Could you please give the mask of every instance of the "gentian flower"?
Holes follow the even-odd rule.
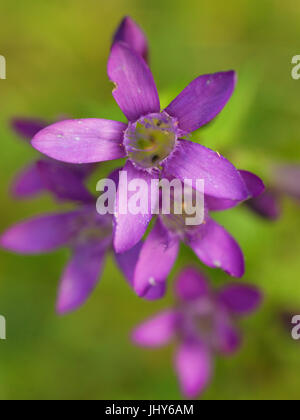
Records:
[[[86,201],[89,194],[84,186],[84,182],[95,168],[95,165],[76,165],[63,163],[47,158],[43,157],[31,163],[21,170],[16,176],[12,186],[12,192],[15,198],[22,199],[34,197],[46,191],[52,193],[59,201],[63,200]],[[29,141],[42,129],[46,127],[48,123],[44,121],[36,119],[16,118],[11,121],[11,125],[14,131],[23,139]],[[76,184],[76,189],[72,188]]]
[[[135,344],[143,347],[156,348],[166,345],[173,339],[177,339],[178,343],[174,361],[175,369],[177,373],[182,393],[185,397],[194,398],[203,392],[211,379],[214,370],[213,363],[215,354],[230,355],[236,352],[241,344],[241,334],[236,324],[236,317],[248,315],[256,310],[261,303],[262,295],[256,287],[243,284],[230,284],[217,291],[211,290],[205,277],[194,268],[186,268],[181,273],[175,285],[175,291],[177,303],[173,308],[167,309],[141,324],[132,332],[132,339]]]
[[[250,209],[263,218],[270,220],[277,220],[281,214],[281,204],[282,200],[285,196],[300,203],[300,165],[294,164],[287,164],[285,165],[277,165],[273,168],[270,181],[270,185],[264,193],[257,197],[249,200],[245,203]]]
[[[204,220],[202,224],[194,226],[187,225],[185,214],[159,215],[152,230],[146,239],[130,250],[121,254],[116,258],[123,269],[129,259],[132,263],[132,283],[138,296],[142,297],[150,293],[153,286],[160,287],[162,296],[166,288],[166,280],[177,258],[181,241],[191,248],[199,259],[206,265],[212,268],[220,268],[230,275],[236,277],[243,277],[245,270],[244,256],[237,242],[223,227],[212,219],[210,212],[228,209],[236,206],[239,202],[205,197]],[[250,196],[256,197],[263,192],[264,186],[261,180],[252,173],[245,171],[238,171],[246,184]]]
[[[239,202],[249,198],[249,192],[239,171],[226,159],[210,149],[187,139],[188,135],[213,120],[221,111],[232,95],[236,81],[235,71],[223,72],[201,76],[188,85],[165,109],[161,110],[157,89],[151,72],[145,60],[145,39],[136,40],[137,35],[131,21],[126,20],[117,32],[111,51],[108,63],[108,77],[115,85],[113,95],[117,103],[127,118],[129,123],[94,118],[90,119],[70,120],[59,122],[40,131],[32,141],[33,147],[51,158],[61,161],[76,164],[91,163],[123,158],[128,158],[124,168],[128,175],[128,182],[132,179],[142,179],[150,185],[152,179],[167,178],[188,179],[192,181],[203,179],[205,183],[205,194],[212,198]],[[152,218],[150,207],[145,214],[120,214],[117,210],[115,216],[114,245],[117,252],[122,253],[136,245],[144,235]],[[125,186],[120,182],[117,199],[123,196]]]
[[[112,250],[112,216],[108,215],[102,216],[97,213],[95,199],[86,191],[86,200],[75,210],[42,215],[20,223],[8,229],[0,238],[0,246],[5,249],[19,254],[32,255],[51,252],[63,247],[68,247],[71,251],[72,256],[63,273],[59,290],[57,304],[57,310],[60,315],[74,310],[83,304],[90,295],[97,284],[107,253]],[[161,294],[161,286],[152,288],[146,298],[151,300]],[[80,191],[77,180],[68,178],[68,182],[70,191]],[[132,267],[124,266],[125,279],[132,285],[131,271]],[[109,176],[117,182],[117,171]],[[85,196],[82,192],[82,201]]]

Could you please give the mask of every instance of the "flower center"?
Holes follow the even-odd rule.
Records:
[[[161,164],[170,154],[175,148],[178,135],[178,126],[177,121],[166,113],[162,112],[163,113],[150,114],[140,119],[134,123],[130,123],[125,135],[125,147],[129,157],[133,163],[143,169],[155,168],[160,169]]]

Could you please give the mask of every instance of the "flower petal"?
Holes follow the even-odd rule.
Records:
[[[74,236],[80,228],[79,218],[81,214],[77,211],[47,215],[34,218],[15,225],[6,231],[0,238],[0,245],[1,247],[14,252],[22,254],[37,254],[51,251],[59,248],[67,244]]]
[[[141,56],[125,44],[120,42],[114,44],[112,48],[108,63],[108,75],[110,79],[116,86],[113,91],[113,95],[116,101],[129,121],[137,121],[140,117],[152,113],[160,112],[160,103],[155,83],[153,77],[149,68]]]
[[[251,210],[260,216],[266,219],[271,220],[276,220],[280,217],[281,213],[281,208],[278,193],[274,192],[268,188],[263,194],[258,197],[251,199],[245,203]]]
[[[180,384],[182,394],[188,398],[195,398],[203,392],[211,378],[213,369],[211,353],[209,351],[202,343],[187,340],[180,345],[177,351],[175,359],[175,366]]]
[[[100,243],[100,244],[91,243],[77,248],[63,275],[59,289],[57,304],[57,312],[61,315],[77,309],[79,307],[83,305],[93,291],[98,282],[99,276],[102,269],[107,247]]]
[[[148,320],[136,327],[132,334],[132,339],[135,344],[139,346],[146,347],[160,347],[168,344],[175,335],[177,328],[179,316],[176,311],[172,310],[167,310],[160,313],[154,317]]]
[[[167,177],[179,178],[184,182],[188,183],[188,179],[194,181],[199,180],[204,180],[204,190],[206,195],[227,199],[242,201],[248,198],[248,192],[245,184],[240,174],[234,166],[226,159],[215,152],[201,145],[185,140],[181,140],[178,148],[174,154],[164,164],[164,172]]]
[[[123,134],[127,126],[122,123],[114,121],[99,119],[85,119],[81,120],[69,120],[58,122],[49,126],[41,131],[32,139],[32,146],[42,153],[54,159],[65,162],[78,164],[105,161],[117,159],[125,157],[125,151],[123,147]]]
[[[41,193],[44,189],[44,185],[36,162],[34,162],[23,169],[18,173],[13,182],[12,187],[12,193],[14,197],[20,199],[32,197],[37,195]]]
[[[117,191],[115,217],[114,221],[115,226],[114,233],[114,246],[117,253],[122,253],[128,250],[137,244],[141,240],[147,229],[148,225],[152,218],[151,205],[151,181],[153,178],[149,173],[136,169],[130,161],[127,162],[122,172],[120,172],[119,186]],[[129,184],[133,180],[146,183],[145,188],[140,188],[139,193],[141,198],[139,202],[146,202],[148,205],[144,213],[134,214],[129,207],[130,205],[130,200],[137,192],[128,191]]]
[[[251,199],[259,196],[263,194],[265,187],[263,181],[257,176],[249,171],[239,170],[239,172],[242,177],[244,181],[248,191],[248,195],[247,199]],[[241,201],[221,199],[216,197],[206,196],[205,199],[205,203],[209,210],[214,211],[221,211],[229,209],[239,205]]]
[[[185,268],[180,274],[175,284],[175,291],[177,296],[182,300],[187,301],[191,301],[197,299],[206,295],[209,293],[209,288],[207,280],[202,273],[197,270],[193,268]]]
[[[255,311],[260,305],[262,301],[262,294],[260,290],[256,287],[252,285],[240,284],[229,284],[219,291],[219,301],[225,306],[232,312],[236,314],[245,315]]]
[[[281,192],[290,196],[291,197],[300,200],[300,164],[291,164],[289,165],[279,165],[274,168],[273,173],[273,178],[272,180],[275,188]]]
[[[119,254],[115,253],[115,257],[117,262],[127,281],[133,289],[134,275],[135,269],[139,258],[140,252],[142,248],[143,243],[141,242],[125,253]],[[158,284],[150,288],[144,297],[144,298],[148,300],[154,300],[161,299],[165,295],[166,291],[166,284]]]
[[[249,198],[254,198],[259,196],[265,191],[265,187],[263,181],[256,175],[251,172],[243,170],[238,170],[241,175],[245,183],[249,193]]]
[[[223,315],[221,311],[216,327],[215,335],[216,341],[214,344],[216,351],[222,354],[229,355],[234,353],[240,348],[242,340],[241,334],[233,324],[231,320],[224,313]]]
[[[176,260],[179,249],[179,239],[175,236],[169,233],[162,223],[158,219],[154,227],[145,241],[141,250],[138,262],[136,266],[134,278],[134,288],[138,296],[144,297],[148,292],[151,287],[160,284],[165,284],[168,276]]]
[[[78,174],[66,165],[65,166],[59,162],[42,160],[37,163],[44,186],[60,200],[67,200],[89,203],[95,201],[93,196],[85,186],[81,175]]]
[[[118,42],[123,42],[127,44],[130,48],[134,49],[137,53],[143,57],[147,63],[148,57],[148,44],[147,39],[144,33],[138,24],[130,17],[126,16],[122,21],[117,30],[114,36],[113,45]]]
[[[245,267],[243,254],[238,244],[224,228],[211,219],[208,219],[205,225],[200,226],[197,232],[194,232],[193,236],[190,236],[188,240],[188,245],[190,246],[201,261],[208,266],[214,268],[220,268],[232,276],[237,277],[241,277],[244,275]]]
[[[38,132],[47,126],[47,122],[40,120],[36,119],[24,118],[14,118],[11,122],[11,126],[17,135],[21,136],[22,137],[27,140],[31,140]]]
[[[236,75],[234,71],[228,71],[219,73],[200,76],[188,85],[172,102],[165,110],[170,116],[177,118],[180,128],[187,132],[192,132],[209,122],[220,113],[231,97],[235,87],[236,81]]]

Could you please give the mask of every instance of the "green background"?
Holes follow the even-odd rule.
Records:
[[[291,79],[292,57],[300,53],[300,3],[295,0],[210,1],[192,0],[109,0],[79,0],[25,1],[10,0],[1,3],[0,52],[7,59],[7,80],[0,80],[1,109],[0,114],[1,160],[0,168],[1,211],[0,226],[1,231],[16,221],[58,207],[50,198],[45,196],[32,201],[16,202],[9,195],[9,185],[16,171],[39,155],[13,134],[9,127],[9,119],[14,116],[38,116],[51,121],[62,114],[78,117],[102,117],[114,119],[124,119],[113,100],[106,72],[106,66],[112,34],[122,17],[128,14],[137,20],[147,33],[151,49],[151,65],[164,103],[171,99],[195,77],[204,73],[235,69],[240,77],[236,92],[229,105],[216,122],[198,133],[195,139],[224,154],[238,167],[255,171],[267,181],[270,165],[274,162],[298,162],[300,151],[299,115],[300,81]],[[136,348],[130,343],[129,332],[138,322],[172,303],[172,287],[164,301],[151,303],[138,299],[128,287],[109,257],[103,277],[96,291],[84,307],[74,314],[61,318],[55,315],[54,308],[57,284],[68,255],[67,251],[36,257],[17,256],[0,251],[0,313],[7,318],[7,341],[0,341],[0,399],[181,399],[172,364],[174,346],[154,351]],[[300,343],[292,341],[289,331],[282,328],[279,315],[281,310],[300,307],[300,229],[299,204],[284,199],[282,219],[276,223],[264,222],[243,207],[219,214],[218,218],[239,241],[246,255],[247,271],[243,281],[255,283],[264,289],[265,303],[257,314],[240,322],[244,332],[244,344],[239,354],[229,359],[217,358],[215,377],[202,398],[209,399],[298,399],[300,395]],[[217,287],[231,279],[219,271],[203,268]],[[189,250],[183,249],[173,274],[188,261],[201,267]],[[106,164],[101,166],[98,176],[106,175],[112,165]],[[96,177],[90,187],[95,190]]]

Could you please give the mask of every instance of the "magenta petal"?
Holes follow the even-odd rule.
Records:
[[[60,285],[57,303],[57,313],[62,314],[75,310],[82,305],[83,305],[93,291],[97,284],[99,279],[100,273],[102,269],[107,247],[100,243],[100,244],[91,243],[78,247],[75,251],[71,260],[67,266]]]
[[[127,183],[125,178],[120,177],[118,190],[116,200],[116,208],[114,218],[115,225],[114,234],[114,246],[117,253],[122,253],[128,250],[137,244],[141,240],[147,229],[148,225],[152,218],[151,205],[151,181],[153,178],[149,173],[136,169],[130,161],[127,161],[122,173],[127,173]],[[137,193],[128,191],[128,184],[133,180],[139,180],[147,183],[147,188],[139,190],[142,197],[148,201],[148,207],[144,213],[134,214],[130,209],[130,199]]]
[[[80,226],[77,222],[79,215],[80,215],[78,211],[68,212],[69,213],[54,214],[37,217],[20,223],[15,225],[6,231],[0,238],[0,245],[1,247],[14,252],[22,254],[37,254],[51,251],[69,243],[69,242],[74,236],[77,233]]]
[[[180,345],[177,351],[175,359],[175,366],[181,389],[183,395],[188,398],[195,398],[201,394],[207,386],[212,376],[212,359],[209,351],[201,342],[186,341]]]
[[[44,189],[44,185],[36,162],[32,163],[19,172],[15,178],[12,185],[12,193],[15,197],[20,199],[25,198],[32,197],[41,193]]]
[[[147,39],[144,33],[138,24],[130,17],[126,16],[122,21],[115,34],[113,42],[113,45],[118,42],[123,42],[127,44],[131,48],[144,58],[147,63],[148,57],[148,44]]]
[[[147,238],[141,250],[138,262],[135,270],[134,283],[134,288],[138,296],[144,297],[149,291],[151,287],[160,284],[164,285],[169,274],[177,258],[179,247],[179,239],[170,233],[158,219],[154,227]]]
[[[94,197],[86,188],[83,181],[82,176],[71,170],[67,165],[65,166],[59,162],[47,160],[37,162],[38,166],[42,180],[43,180],[44,186],[60,200],[69,200],[87,203],[95,201]]]
[[[220,113],[231,97],[236,83],[236,75],[234,71],[218,73],[200,76],[188,85],[166,109],[167,113],[179,121],[179,127],[186,132],[192,132],[209,122]]]
[[[11,120],[11,125],[16,134],[17,134],[27,140],[31,140],[38,132],[47,126],[47,122],[36,119],[24,118],[15,118]]]
[[[125,253],[119,254],[115,253],[115,257],[117,262],[127,281],[133,289],[134,275],[135,269],[139,258],[142,247],[142,242],[141,242]],[[166,291],[166,284],[157,284],[149,289],[146,295],[142,297],[148,300],[154,300],[161,299],[165,295]]]
[[[281,208],[278,193],[276,193],[271,190],[267,189],[263,194],[253,199],[251,199],[245,203],[252,211],[265,219],[270,220],[276,220],[280,217],[281,213]]]
[[[209,290],[208,282],[204,275],[197,270],[193,268],[185,268],[180,274],[175,284],[175,291],[177,296],[182,300],[186,301],[190,301],[195,300],[208,294]]]
[[[252,285],[240,284],[231,284],[224,287],[219,293],[219,301],[229,309],[233,313],[242,315],[246,315],[256,310],[260,305],[262,301],[262,294],[258,288]]]
[[[81,120],[68,120],[59,122],[49,126],[41,131],[32,139],[32,146],[42,153],[54,159],[65,162],[78,164],[105,161],[117,159],[125,157],[125,151],[123,147],[123,134],[126,129],[126,124],[114,121],[99,119],[85,119]]]
[[[247,199],[251,199],[262,195],[265,189],[264,183],[259,177],[252,173],[248,171],[240,170],[239,172],[243,179],[245,184],[248,191],[248,195]],[[205,201],[207,208],[212,211],[221,211],[229,209],[234,207],[241,203],[241,201],[221,199],[216,197],[206,196]]]
[[[238,244],[224,228],[211,219],[208,219],[206,224],[201,226],[188,240],[188,245],[190,246],[201,261],[208,266],[214,268],[221,268],[230,275],[236,277],[241,277],[244,275],[245,267],[243,254]]]
[[[230,209],[235,207],[241,203],[241,201],[218,198],[210,196],[205,196],[205,204],[207,208],[211,211],[222,211]]]
[[[265,188],[263,181],[256,175],[251,172],[243,170],[239,171],[245,183],[249,193],[249,198],[254,198],[259,196],[264,192]]]
[[[165,345],[169,343],[172,338],[174,337],[177,330],[179,316],[176,311],[172,310],[167,310],[160,313],[154,317],[148,320],[136,327],[132,334],[132,339],[135,344],[144,347],[160,347]]]
[[[112,48],[108,63],[108,75],[110,79],[115,85],[113,92],[113,96],[121,109],[129,121],[136,121],[142,116],[152,113],[156,113],[160,111],[160,103],[155,83],[151,71],[141,56],[124,43],[116,43]]]
[[[177,178],[188,183],[188,180],[193,180],[195,185],[195,180],[204,180],[204,191],[206,195],[227,199],[242,201],[248,198],[248,192],[245,184],[238,170],[226,159],[215,152],[201,145],[185,140],[181,140],[178,148],[172,157],[167,160],[164,165],[164,171],[166,176]]]

